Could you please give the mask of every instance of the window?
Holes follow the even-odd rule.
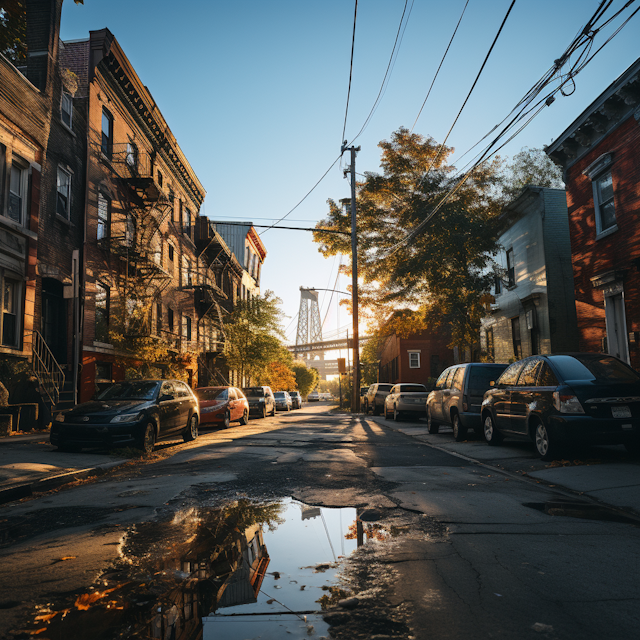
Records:
[[[182,287],[191,286],[192,282],[191,278],[192,274],[191,269],[191,264],[189,260],[186,256],[182,256]]]
[[[137,172],[138,160],[138,150],[136,145],[131,142],[127,142],[126,164],[133,172]]]
[[[135,246],[136,236],[136,222],[134,217],[131,213],[127,213],[126,221],[125,236],[125,242],[126,246],[131,248]]]
[[[444,383],[443,388],[450,388],[453,377],[457,368],[453,367],[449,369],[448,369],[446,378]]]
[[[4,277],[2,287],[2,345],[10,347],[18,347],[20,342],[19,337],[20,332],[19,321],[19,315],[21,287],[21,282],[10,278]]]
[[[558,381],[555,375],[548,364],[544,362],[541,369],[538,380],[538,386],[549,387],[558,387]]]
[[[416,368],[420,368],[420,352],[409,352],[409,368],[416,369]]]
[[[66,171],[58,166],[57,173],[57,190],[56,213],[67,220],[69,220],[70,216],[71,177],[71,175]]]
[[[523,362],[517,362],[510,365],[503,373],[498,380],[497,384],[510,386],[515,384],[517,380],[519,373],[523,366]]]
[[[507,267],[508,286],[512,287],[516,285],[515,272],[515,265],[514,258],[513,249],[509,249],[506,253]]]
[[[112,383],[112,364],[104,362],[96,362],[96,368],[95,373],[96,379],[96,383]]]
[[[184,223],[184,234],[191,238],[191,215],[189,209],[185,208],[184,211],[183,215]]]
[[[73,103],[73,99],[71,95],[63,91],[61,101],[61,120],[67,127],[72,128]]]
[[[174,248],[170,243],[168,246],[168,258],[171,263],[175,262],[174,261]],[[171,269],[173,269],[173,263],[171,266]]]
[[[487,357],[491,360],[489,361],[494,361],[495,357],[494,336],[493,332],[493,328],[488,328],[486,331],[486,349]]]
[[[156,333],[160,336],[162,332],[162,303],[157,301],[156,306]]]
[[[183,316],[183,337],[188,341],[192,341],[192,332],[191,317],[187,316]]]
[[[97,239],[100,240],[109,237],[111,201],[100,192],[98,194],[98,205],[97,228]]]
[[[101,150],[103,155],[110,160],[112,159],[113,143],[113,117],[107,110],[103,108],[102,113],[102,127]]]
[[[497,295],[501,294],[502,286],[502,281],[500,277],[496,275],[494,279],[494,294]]]
[[[522,350],[520,328],[520,320],[519,316],[511,319],[512,334],[512,338],[514,357],[519,360],[522,358]]]
[[[593,181],[594,201],[596,217],[596,229],[598,233],[608,230],[616,225],[613,184],[611,171],[609,170],[597,178]]]
[[[535,358],[530,360],[525,364],[519,377],[517,382],[518,386],[536,386],[536,381],[538,369],[541,361]]]
[[[460,367],[456,369],[456,370],[451,383],[451,388],[462,392],[465,367]]]
[[[163,175],[158,169],[157,176],[158,184],[162,190],[163,186]]]
[[[167,311],[167,319],[168,329],[170,333],[174,333],[174,313],[173,309],[169,307]]]
[[[99,342],[108,343],[109,339],[108,331],[109,325],[109,313],[110,291],[108,287],[101,283],[96,283],[95,312],[95,340]]]
[[[27,184],[27,170],[20,165],[14,162],[11,167],[10,172],[10,178],[8,202],[8,217],[20,224],[25,224],[25,212]]]

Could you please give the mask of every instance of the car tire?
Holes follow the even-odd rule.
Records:
[[[536,451],[541,460],[546,461],[551,461],[556,457],[557,449],[557,445],[554,438],[550,434],[548,429],[543,422],[537,422],[533,427],[533,434]]]
[[[387,419],[391,419],[389,413],[387,412],[387,408],[385,403],[384,408],[384,418]]]
[[[377,416],[381,414],[381,411],[379,407],[374,403],[372,414],[375,416]]]
[[[267,410],[266,406],[264,406],[262,411],[262,415],[261,416],[263,419],[267,417]]]
[[[145,427],[141,439],[138,444],[138,448],[142,450],[144,454],[149,455],[153,452],[155,446],[156,440],[156,432],[155,427],[153,423],[148,422]]]
[[[223,428],[229,428],[230,424],[230,412],[228,411],[226,411],[224,415],[223,422]]]
[[[491,414],[486,414],[483,423],[483,436],[487,444],[494,446],[501,444],[503,437],[502,435],[496,428]]]
[[[430,408],[427,408],[427,426],[429,434],[437,434],[439,431],[439,424],[432,419]]]
[[[400,412],[398,411],[396,406],[394,406],[393,415],[393,420],[396,421],[400,421]]]
[[[276,409],[275,404],[271,414],[271,417],[275,417],[276,415]]]
[[[247,425],[249,421],[249,417],[248,410],[245,409],[241,418],[239,422],[241,426],[242,425]]]
[[[183,434],[183,438],[184,442],[188,442],[196,440],[198,436],[198,419],[197,415],[193,414],[190,418],[186,428]]]
[[[454,413],[452,417],[452,421],[453,435],[456,442],[460,442],[465,440],[467,433],[467,429],[461,425],[459,415],[458,413]]]

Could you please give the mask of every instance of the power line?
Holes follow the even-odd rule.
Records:
[[[346,105],[344,122],[342,135],[341,140],[341,145],[345,139],[345,135],[347,120],[351,88],[353,67],[354,53],[355,42],[356,24],[357,16],[358,0],[355,0],[354,18],[353,23],[352,41],[350,63],[348,91]]]
[[[428,91],[411,129],[412,133],[416,125],[429,97],[436,80],[457,32],[467,7],[469,0],[466,0],[465,4],[457,24],[435,74]]]

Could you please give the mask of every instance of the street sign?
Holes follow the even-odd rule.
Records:
[[[345,374],[346,372],[346,359],[344,358],[339,358],[337,359],[338,365],[338,370],[340,374]]]

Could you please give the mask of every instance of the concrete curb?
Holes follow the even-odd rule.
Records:
[[[103,475],[112,469],[129,462],[128,458],[122,460],[106,463],[93,467],[71,471],[56,475],[44,477],[34,481],[11,486],[6,488],[0,489],[0,504],[4,504],[31,496],[35,493],[45,492],[73,481],[85,478]]]
[[[13,444],[27,442],[31,442],[35,441],[44,440],[48,441],[49,437],[49,431],[44,431],[34,434],[30,434],[0,437],[0,446],[4,444]]]

